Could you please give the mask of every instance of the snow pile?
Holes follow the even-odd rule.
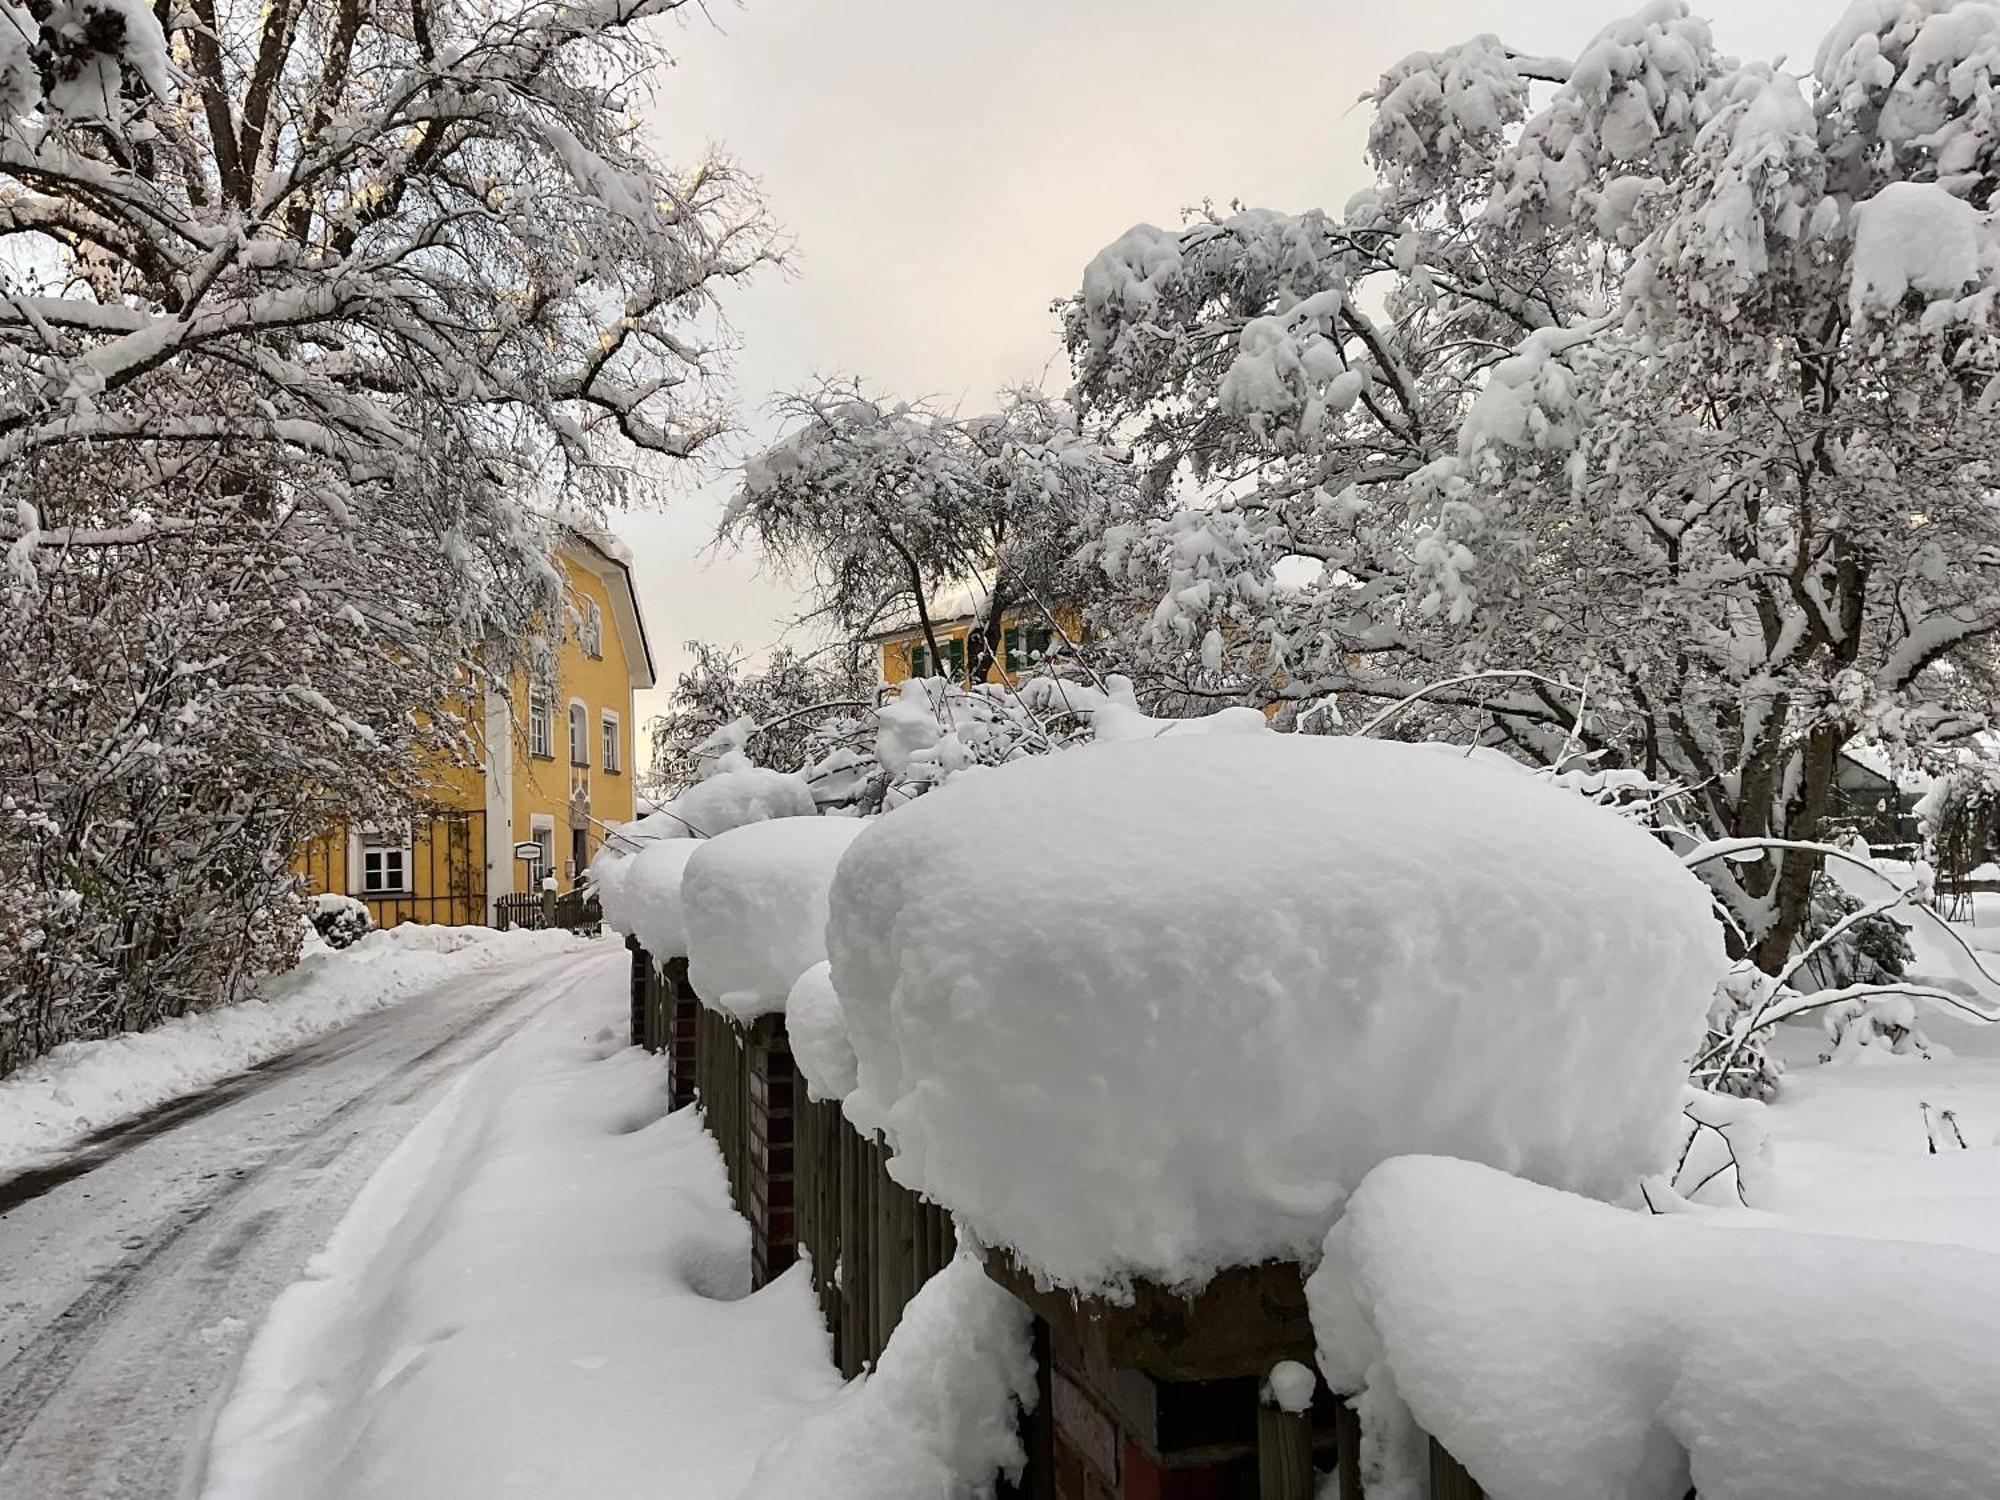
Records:
[[[856,1056],[833,982],[829,963],[823,960],[803,972],[793,986],[785,1004],[787,1038],[797,1066],[807,1085],[809,1098],[816,1100],[843,1100],[856,1086]]]
[[[1987,216],[1943,188],[1931,183],[1892,182],[1854,209],[1856,224],[1850,300],[1857,319],[1871,306],[1893,311],[1910,290],[1935,298],[1955,298],[1995,266],[1996,258]]]
[[[686,923],[690,981],[705,1003],[745,1022],[781,1009],[798,976],[826,958],[825,934],[829,891],[841,856],[867,824],[853,818],[784,818],[748,825],[699,844],[687,865],[681,891]]]
[[[1189,1285],[1230,1264],[1314,1257],[1346,1194],[1382,1158],[1422,1150],[1464,1155],[1598,1197],[1627,1194],[1672,1151],[1685,1068],[1725,959],[1705,888],[1641,829],[1539,781],[1391,742],[1264,734],[1173,736],[1036,757],[957,782],[868,828],[842,862],[827,929],[832,971],[858,1057],[859,1085],[845,1109],[860,1126],[886,1128],[898,1154],[890,1170],[1054,1281],[1086,1289],[1136,1276]],[[1006,922],[963,893],[1006,892]]]
[[[1030,1315],[1020,1302],[988,1279],[978,1258],[965,1253],[926,1283],[907,1307],[874,1374],[860,1377],[762,1458],[741,1500],[784,1500],[809,1495],[816,1500],[925,1500],[990,1494],[997,1473],[1018,1480],[1026,1455],[1016,1434],[1016,1410],[1033,1408],[1037,1375],[1030,1343]]]
[[[148,1031],[62,1045],[0,1082],[0,1175],[12,1174],[43,1155],[72,1145],[84,1136],[227,1077],[457,974],[583,944],[571,933],[405,924],[368,933],[336,951],[309,931],[298,966],[264,983],[257,998],[169,1021]]]
[[[670,838],[649,844],[616,867],[611,884],[604,888],[605,918],[613,927],[633,935],[656,961],[687,954],[687,932],[682,903],[682,883],[686,866],[706,841]],[[617,916],[613,916],[614,891]]]
[[[1681,1500],[1692,1489],[1706,1500],[1752,1500],[1809,1495],[1828,1500],[1991,1497],[2000,1467],[2000,1429],[1992,1422],[1991,1394],[2000,1388],[2000,1302],[1979,1292],[2000,1277],[2000,1258],[1976,1250],[1717,1224],[1704,1214],[1655,1217],[1597,1204],[1460,1161],[1411,1157],[1380,1166],[1356,1192],[1309,1287],[1323,1367],[1334,1386],[1350,1390],[1365,1375],[1364,1421],[1393,1393],[1496,1500]],[[1377,1451],[1386,1474],[1408,1471],[1410,1454]]]

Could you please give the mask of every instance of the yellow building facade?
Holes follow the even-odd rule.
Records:
[[[425,812],[405,826],[336,828],[309,846],[298,867],[309,893],[334,892],[363,901],[379,927],[410,921],[482,925],[491,921],[499,898],[542,890],[545,878],[554,878],[559,891],[572,890],[601,845],[605,829],[635,818],[635,692],[655,684],[655,668],[628,561],[616,544],[573,530],[565,532],[557,554],[567,598],[554,676],[546,682],[516,681],[508,694],[487,693],[478,734],[478,764],[437,770]]]
[[[938,645],[939,659],[933,663],[929,646],[920,627],[906,626],[873,637],[878,650],[878,668],[883,684],[892,686],[913,677],[943,676],[960,683],[967,681],[971,636],[979,623],[973,616],[932,620],[932,632]],[[1078,626],[1058,610],[1059,634],[1038,611],[1031,614],[1004,614],[1002,649],[985,674],[985,682],[1009,684],[1065,644],[1064,637],[1078,639]]]

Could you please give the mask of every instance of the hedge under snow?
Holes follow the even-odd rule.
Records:
[[[891,1136],[894,1174],[1056,1283],[1113,1290],[1134,1276],[1192,1285],[1227,1265],[1315,1256],[1346,1195],[1379,1160],[1416,1151],[1464,1156],[1596,1197],[1617,1198],[1667,1161],[1687,1062],[1725,959],[1705,888],[1640,828],[1540,781],[1400,743],[1249,733],[1100,744],[959,780],[868,827],[845,856],[832,895],[827,948],[859,1066],[848,1115]]]

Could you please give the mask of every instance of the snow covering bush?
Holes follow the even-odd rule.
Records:
[[[865,825],[855,818],[783,818],[749,825],[698,843],[686,864],[680,891],[686,926],[690,981],[704,1002],[744,1022],[781,1009],[798,976],[826,958],[825,934],[829,891],[839,859]]]
[[[309,903],[308,913],[313,929],[329,948],[338,949],[349,946],[372,928],[372,918],[364,902],[344,894],[328,892],[316,895]]]
[[[1531,778],[1385,741],[1249,734],[1169,736],[1039,757],[962,780],[869,827],[842,861],[827,924],[831,969],[858,1058],[859,1085],[845,1109],[860,1126],[885,1128],[896,1152],[891,1171],[1060,1284],[1113,1288],[1133,1275],[1189,1285],[1230,1264],[1313,1256],[1347,1193],[1378,1160],[1410,1151],[1450,1151],[1596,1196],[1618,1197],[1671,1157],[1686,1062],[1725,959],[1705,888],[1640,828]],[[1006,891],[1006,923],[962,892]]]
[[[969,1500],[993,1494],[996,1476],[1018,1479],[1026,1457],[1015,1430],[1017,1410],[1032,1409],[1036,1398],[1036,1369],[1030,1343],[1030,1314],[1020,1302],[989,1279],[976,1255],[962,1254],[922,1287],[907,1307],[874,1372],[855,1381],[760,1460],[741,1500],[786,1500],[809,1495],[816,1500]]]
[[[788,1039],[798,1070],[806,1080],[809,1098],[816,1100],[842,1100],[855,1088],[857,1063],[846,1020],[832,982],[830,963],[824,960],[803,972],[794,984],[784,1006]]]
[[[1705,1500],[1899,1500],[1912,1496],[1985,1500],[2000,1474],[2000,1428],[1992,1421],[1992,1394],[2000,1388],[2000,1301],[1970,1292],[2000,1278],[2000,1257],[1972,1249],[1718,1224],[1707,1215],[1646,1215],[1608,1207],[1459,1160],[1408,1158],[1384,1162],[1358,1188],[1308,1287],[1322,1368],[1336,1390],[1369,1389],[1360,1406],[1374,1446],[1371,1500],[1421,1496],[1396,1478],[1414,1471],[1401,1405],[1463,1463],[1492,1500],[1681,1500],[1693,1490]]]

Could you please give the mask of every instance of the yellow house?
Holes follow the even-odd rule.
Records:
[[[490,692],[483,706],[478,765],[440,768],[426,814],[401,827],[338,829],[310,844],[298,866],[310,893],[335,892],[361,899],[380,927],[408,921],[485,925],[502,895],[540,891],[544,877],[554,876],[561,891],[572,889],[600,845],[605,828],[635,817],[633,694],[655,682],[655,669],[627,557],[617,543],[573,528],[565,530],[557,555],[569,601],[553,681],[516,681],[510,694]]]
[[[922,627],[911,619],[868,637],[878,648],[880,677],[887,686],[915,677],[943,676],[960,683],[967,679],[971,635],[981,626],[983,590],[975,583],[933,601],[928,609],[940,659],[933,663]],[[1081,637],[1080,625],[1069,610],[1058,608],[1055,612],[1060,634],[1039,609],[1031,605],[1017,611],[1002,611],[1002,649],[988,668],[984,681],[1008,684],[1053,651]]]

